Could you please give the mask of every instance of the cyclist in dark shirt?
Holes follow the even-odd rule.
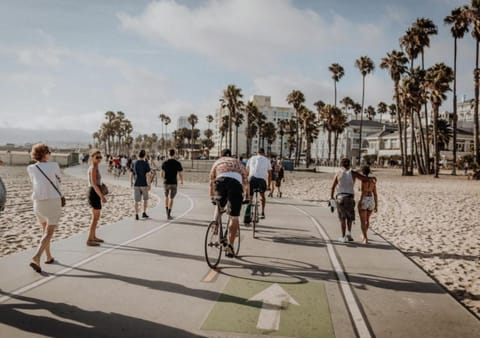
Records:
[[[170,148],[169,153],[169,159],[165,161],[162,165],[162,176],[164,180],[165,208],[166,208],[167,217],[169,220],[173,219],[171,213],[173,202],[177,192],[177,174],[180,179],[180,182],[183,186],[183,169],[181,163],[175,159],[175,150]]]

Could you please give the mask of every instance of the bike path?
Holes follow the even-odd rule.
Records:
[[[353,337],[359,334],[344,293],[328,253],[328,246],[333,247],[350,283],[353,296],[358,303],[370,336],[415,337],[429,337],[474,336],[479,328],[479,322],[412,263],[381,239],[372,236],[373,244],[367,248],[356,245],[342,245],[324,240],[309,214],[314,217],[330,238],[337,238],[338,227],[335,217],[325,208],[288,200],[270,200],[267,206],[267,219],[261,222],[257,240],[253,240],[250,229],[243,228],[239,259],[222,259],[218,273],[209,270],[204,260],[203,245],[206,226],[211,218],[213,209],[208,200],[206,185],[190,184],[180,188],[181,193],[176,200],[174,208],[175,221],[167,222],[162,204],[150,211],[151,219],[146,221],[128,219],[100,228],[100,234],[108,242],[100,248],[85,247],[85,233],[53,243],[53,250],[59,264],[44,268],[49,272],[40,276],[27,267],[33,249],[0,259],[0,289],[4,298],[0,300],[0,336],[11,337],[35,336],[72,337],[98,336],[115,337],[237,337],[269,335],[273,336],[314,337],[324,336]],[[294,300],[287,303],[288,297],[281,298],[279,330],[257,329],[264,301],[256,295],[275,285],[281,286]],[[69,169],[70,174],[83,176],[86,167]],[[114,183],[128,184],[124,178]],[[161,196],[161,188],[152,190]],[[114,182],[104,175],[109,184]],[[268,306],[266,310],[279,310]]]

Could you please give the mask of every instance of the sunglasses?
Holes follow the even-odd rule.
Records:
[[[101,156],[96,156],[95,159],[100,160],[104,157]]]

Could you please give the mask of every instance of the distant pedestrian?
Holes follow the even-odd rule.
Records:
[[[272,169],[271,174],[271,178],[269,182],[269,188],[270,192],[268,195],[268,197],[273,197],[273,196],[275,189],[277,176],[277,172],[275,170],[276,165],[276,161],[274,157],[271,157],[270,162],[271,167]]]
[[[274,172],[275,170],[275,177],[276,177],[275,181],[275,185],[277,189],[277,197],[281,198],[282,196],[281,186],[282,182],[285,182],[285,177],[283,165],[281,160],[278,160],[275,167]]]
[[[107,201],[101,188],[102,182],[101,175],[99,169],[99,165],[102,159],[102,155],[99,149],[91,149],[89,158],[91,165],[89,166],[88,173],[88,182],[89,186],[88,195],[88,202],[91,207],[92,217],[86,244],[89,246],[98,246],[105,241],[96,236],[98,221],[101,215],[102,204],[106,203]]]
[[[145,150],[141,149],[138,155],[138,159],[133,162],[131,175],[130,176],[131,187],[134,189],[133,193],[135,204],[135,220],[139,220],[139,204],[143,197],[143,209],[142,218],[147,218],[149,217],[146,212],[148,205],[149,193],[149,189],[150,175],[151,169],[149,163],[145,160],[146,154]]]
[[[467,175],[468,173],[468,163],[466,160],[464,163],[464,175]]]
[[[54,162],[49,162],[51,152],[49,148],[46,144],[37,144],[32,147],[31,158],[37,162],[28,166],[27,171],[33,186],[32,201],[33,199],[33,209],[36,216],[42,227],[43,233],[40,243],[31,261],[30,266],[37,272],[41,273],[40,258],[45,251],[46,257],[45,264],[52,264],[54,261],[50,248],[50,244],[56,226],[60,220],[62,212],[62,204],[61,200],[62,196],[61,189],[61,173],[58,163]]]
[[[169,159],[162,164],[162,176],[164,179],[165,206],[167,217],[169,220],[173,219],[171,213],[175,196],[176,196],[178,183],[177,176],[180,178],[180,182],[183,186],[183,169],[181,163],[175,159],[175,150],[170,148],[169,153]]]
[[[371,171],[369,166],[363,166],[362,169],[362,173],[364,176],[369,178],[369,180],[363,180],[361,186],[361,197],[358,204],[358,208],[361,224],[361,228],[363,236],[362,243],[368,244],[368,238],[367,234],[370,224],[369,222],[372,212],[377,212],[378,208],[378,199],[376,187],[376,181],[377,181],[375,177],[370,177],[369,175]]]
[[[369,180],[366,177],[350,169],[351,163],[348,158],[343,158],[340,163],[342,169],[335,175],[331,190],[331,199],[334,199],[335,191],[338,185],[336,197],[336,201],[338,214],[341,224],[342,237],[338,240],[342,242],[353,241],[351,234],[352,223],[355,221],[355,212],[354,187],[355,179],[357,178],[361,180]]]

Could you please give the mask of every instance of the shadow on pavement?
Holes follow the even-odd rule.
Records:
[[[184,330],[154,322],[117,313],[111,313],[85,310],[70,304],[48,301],[25,296],[15,295],[0,291],[0,294],[6,295],[12,298],[10,302],[16,300],[21,302],[15,303],[9,303],[0,305],[1,312],[0,323],[13,327],[26,332],[52,337],[169,337],[203,337]],[[35,311],[50,312],[49,316],[41,315]]]

